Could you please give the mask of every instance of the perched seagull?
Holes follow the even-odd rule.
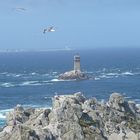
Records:
[[[44,35],[46,32],[54,32],[55,30],[53,26],[52,26],[48,28],[45,28],[43,31]]]

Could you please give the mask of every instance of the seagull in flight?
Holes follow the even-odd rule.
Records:
[[[44,35],[46,32],[55,32],[55,30],[53,26],[46,28],[43,30]]]
[[[13,9],[16,11],[23,12],[27,11],[26,10],[26,9],[22,7],[18,7]]]

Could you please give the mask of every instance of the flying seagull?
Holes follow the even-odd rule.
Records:
[[[27,10],[25,8],[21,7],[18,7],[16,8],[13,9],[20,12],[25,12]]]
[[[55,32],[55,30],[53,26],[46,28],[43,30],[44,35],[46,32]]]

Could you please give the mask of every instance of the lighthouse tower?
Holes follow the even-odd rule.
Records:
[[[74,57],[74,70],[75,72],[80,71],[80,55],[78,54],[77,53]]]

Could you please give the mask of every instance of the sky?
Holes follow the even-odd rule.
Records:
[[[68,47],[73,49],[78,48],[85,48],[118,47],[140,47],[140,1],[138,0],[68,0],[6,0],[1,0],[0,3],[0,50],[6,49],[31,50],[39,50],[56,49]],[[51,26],[55,27],[56,32],[48,32],[45,34],[43,34],[43,29]],[[26,10],[20,10],[17,8],[23,8]]]

